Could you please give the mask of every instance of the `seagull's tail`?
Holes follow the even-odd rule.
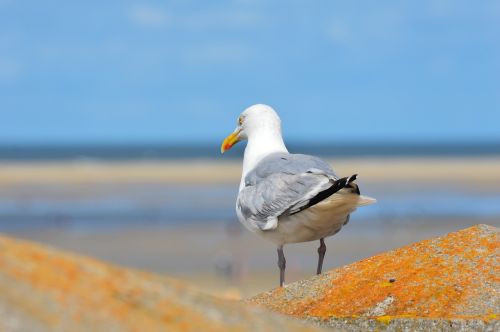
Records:
[[[374,198],[368,196],[360,195],[359,198],[358,203],[358,207],[360,206],[364,206],[373,204],[377,202],[378,201]]]
[[[359,188],[357,184],[353,182],[357,178],[357,174],[355,174],[350,177],[344,178],[337,180],[340,181],[346,178],[346,183],[344,187],[346,188],[350,188],[353,193],[355,193],[360,196],[359,197],[358,201],[357,206],[363,206],[370,205],[376,203],[376,199],[368,196],[362,195],[361,196]]]

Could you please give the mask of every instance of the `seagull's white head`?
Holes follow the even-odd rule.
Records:
[[[279,137],[281,141],[281,121],[277,113],[270,106],[262,104],[257,104],[248,108],[242,112],[238,119],[237,126],[233,133],[226,137],[221,146],[221,154],[228,150],[239,141],[247,139],[250,140],[254,137]]]

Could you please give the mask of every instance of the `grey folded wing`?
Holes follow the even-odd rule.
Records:
[[[245,177],[245,186],[254,185],[272,175],[278,173],[283,173],[293,175],[304,173],[311,170],[322,172],[336,179],[338,178],[329,164],[317,157],[308,155],[300,154],[279,153],[275,153],[266,157],[258,163],[254,169]]]
[[[261,230],[268,230],[276,228],[278,224],[278,216],[295,214],[315,204],[349,184],[356,177],[338,179],[328,165],[316,157],[301,155],[277,154],[262,160],[245,180],[245,186],[238,195],[237,208],[246,221]]]
[[[278,217],[285,214],[292,214],[297,211],[303,206],[307,205],[308,201],[320,192],[331,186],[330,178],[324,174],[319,174],[307,173],[297,174],[275,173],[253,186],[248,186],[241,190],[238,197],[237,207],[244,218],[252,224],[262,230],[276,229],[278,221]]]

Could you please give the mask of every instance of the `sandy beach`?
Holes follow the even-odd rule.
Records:
[[[238,183],[241,175],[241,160],[232,160],[226,161],[222,159],[220,161],[208,160],[162,161],[132,161],[128,162],[98,161],[36,162],[6,162],[0,163],[0,184],[4,186],[29,183],[68,183],[72,184],[105,182],[112,183],[142,182],[165,183]],[[358,173],[362,182],[436,182],[457,185],[473,185],[485,188],[497,188],[500,181],[500,158],[496,157],[466,158],[453,157],[445,158],[366,158],[332,159],[328,160],[339,175]]]

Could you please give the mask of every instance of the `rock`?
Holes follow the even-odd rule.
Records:
[[[499,255],[500,234],[498,228],[485,225],[479,225],[444,236],[416,243],[345,266],[307,280],[297,282],[254,297],[247,301],[278,312],[317,323],[321,325],[350,331],[365,330],[451,330],[455,331],[500,330],[499,312],[500,308],[499,286],[500,266],[498,261]]]
[[[249,307],[240,302],[221,299],[203,294],[191,288],[179,281],[147,273],[117,267],[92,259],[66,253],[33,243],[0,236],[0,330],[5,331],[229,331],[253,331],[257,330],[276,331],[316,331],[320,328],[307,326],[293,319],[268,312],[262,309]]]

